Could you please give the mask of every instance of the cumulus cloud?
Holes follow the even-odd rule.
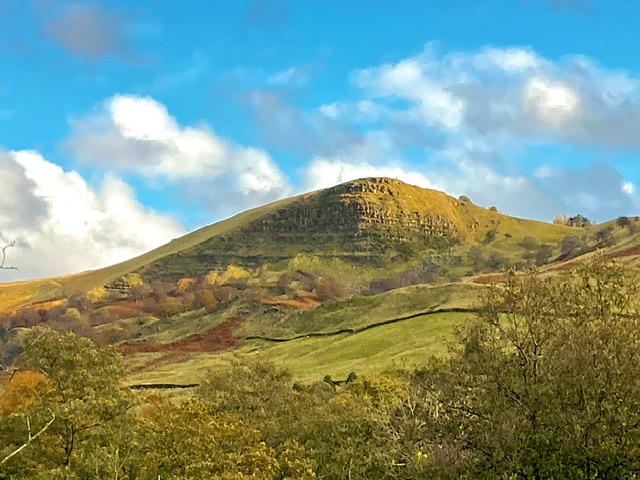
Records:
[[[385,107],[385,103],[403,101],[403,108],[392,108],[392,114],[402,113],[408,118],[445,132],[463,131],[468,135],[496,135],[506,131],[521,141],[548,141],[640,151],[640,77],[605,69],[579,54],[554,61],[541,57],[529,48],[504,48],[488,47],[476,52],[457,52],[440,54],[435,44],[429,44],[419,55],[393,63],[361,70],[354,74],[354,83],[362,89],[365,97]]]
[[[224,207],[232,205],[246,208],[279,198],[290,192],[288,181],[273,160],[264,150],[236,145],[218,136],[207,125],[191,126],[181,126],[169,113],[166,107],[152,98],[126,95],[118,95],[108,99],[98,113],[73,121],[73,133],[67,144],[69,150],[78,161],[90,165],[100,165],[122,172],[131,172],[142,177],[165,179],[177,185],[188,186],[191,194],[198,193],[202,202],[214,205],[218,211],[227,211]]]
[[[20,267],[18,272],[10,271],[3,273],[3,281],[58,275],[106,266],[128,259],[157,247],[184,233],[183,227],[172,217],[158,213],[141,205],[130,186],[114,175],[105,175],[98,187],[93,187],[75,171],[66,171],[34,151],[13,151],[2,154],[0,161],[0,176],[3,181],[3,195],[0,201],[0,240],[17,239],[17,247],[10,251],[11,264]]]

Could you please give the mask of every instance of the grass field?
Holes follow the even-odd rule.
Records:
[[[243,334],[247,336],[254,335],[281,338],[289,338],[297,335],[315,332],[329,332],[345,328],[355,329],[397,318],[436,309],[459,308],[470,308],[478,299],[484,287],[470,283],[454,283],[434,286],[428,285],[417,285],[394,290],[371,297],[356,297],[346,301],[326,303],[313,310],[286,313],[282,316],[270,316],[262,315],[258,318],[249,319],[244,325]]]
[[[225,365],[233,355],[259,355],[290,368],[299,381],[321,380],[327,374],[335,378],[345,377],[352,371],[363,374],[394,368],[418,366],[430,356],[446,356],[448,343],[453,339],[455,327],[460,325],[473,314],[466,313],[440,313],[421,316],[397,323],[378,327],[352,335],[344,334],[332,337],[302,339],[276,344],[260,341],[249,341],[233,352],[214,354],[196,354],[167,365],[160,366],[152,370],[135,374],[128,379],[131,384],[144,383],[174,383],[183,384],[199,382],[208,368]],[[145,355],[135,356],[136,365],[146,359]]]
[[[379,326],[358,333],[316,338],[304,338],[281,343],[253,340],[244,341],[234,352],[183,354],[170,353],[165,359],[157,353],[140,353],[127,358],[127,362],[136,373],[131,376],[130,383],[197,383],[208,368],[224,365],[234,355],[260,355],[291,368],[297,378],[304,381],[321,379],[327,374],[340,378],[350,372],[369,373],[388,368],[410,367],[418,364],[430,355],[444,355],[456,327],[472,314],[447,312],[419,316],[388,325]],[[359,297],[339,302],[331,302],[309,311],[290,312],[280,317],[257,314],[247,319],[241,331],[243,336],[254,335],[285,339],[304,334],[332,332],[344,328],[359,329],[391,320],[433,310],[451,308],[470,308],[475,305],[484,287],[470,283],[457,283],[436,286],[420,285],[395,290],[371,297]],[[237,312],[232,308],[213,315],[190,319],[182,316],[150,325],[157,333],[144,332],[144,341],[170,342],[204,331],[220,323]]]

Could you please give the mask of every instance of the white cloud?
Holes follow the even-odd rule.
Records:
[[[340,106],[339,102],[334,102],[330,104],[321,105],[318,109],[319,112],[327,117],[332,118],[337,118],[340,113]]]
[[[247,208],[289,194],[288,182],[276,163],[262,150],[236,145],[219,137],[205,125],[193,126],[181,126],[169,113],[164,105],[151,98],[126,95],[116,95],[107,101],[99,113],[73,122],[74,132],[67,145],[75,158],[86,164],[105,166],[120,172],[132,172],[147,178],[160,177],[174,183],[187,185],[191,193],[200,192],[207,203],[218,205],[220,201],[229,196],[235,197],[228,202],[236,207]]]
[[[545,79],[539,78],[533,78],[528,81],[524,90],[524,100],[526,109],[530,109],[543,120],[550,124],[556,125],[570,120],[580,114],[578,96],[575,91],[565,84],[558,82],[551,82]]]
[[[497,48],[491,47],[483,50],[473,58],[473,66],[478,70],[488,70],[492,68],[498,68],[509,74],[515,75],[524,73],[529,70],[538,70],[547,64],[547,62],[530,49],[513,47],[511,48]]]
[[[130,186],[114,175],[105,175],[99,187],[94,188],[75,171],[67,171],[45,159],[36,151],[13,151],[1,156],[0,166],[6,197],[4,202],[0,202],[0,239],[4,241],[15,238],[19,245],[10,251],[11,264],[19,267],[20,271],[3,272],[2,281],[65,274],[105,266],[129,259],[159,246],[184,233],[183,227],[172,217],[160,214],[141,205]]]
[[[373,98],[390,97],[398,97],[410,100],[414,105],[412,112],[422,118],[427,124],[453,130],[459,127],[464,117],[466,103],[459,97],[451,93],[444,84],[432,78],[427,71],[428,65],[422,62],[422,58],[404,60],[394,65],[388,64],[380,67],[362,70],[356,76],[357,85],[367,90]]]
[[[404,182],[426,188],[441,190],[443,189],[435,184],[424,175],[414,170],[409,170],[401,165],[376,165],[364,162],[355,163],[349,158],[315,158],[305,170],[305,190],[315,190],[330,187],[334,185],[366,177],[384,177],[395,178]]]
[[[392,63],[356,71],[353,75],[355,85],[361,88],[362,98],[354,101],[353,106],[364,100],[372,102],[370,109],[391,119],[403,115],[408,120],[448,134],[462,133],[468,136],[492,136],[510,134],[513,141],[524,142],[541,140],[587,146],[640,150],[640,77],[624,72],[606,69],[579,55],[567,56],[557,60],[543,58],[527,47],[489,48],[441,54],[435,44],[429,43],[421,54]],[[342,101],[340,110],[334,116],[347,115],[355,108]]]
[[[622,192],[623,192],[628,195],[632,195],[636,192],[635,186],[632,182],[626,181],[624,181],[621,188]]]
[[[170,117],[165,106],[148,97],[138,97],[119,95],[114,97],[107,102],[107,110],[113,125],[122,136],[133,140],[146,141],[168,142],[179,134],[178,126],[174,119]]]

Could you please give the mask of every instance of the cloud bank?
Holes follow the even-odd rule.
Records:
[[[477,205],[495,205],[503,212],[522,217],[550,220],[559,213],[582,213],[598,221],[636,213],[640,203],[635,183],[624,175],[626,162],[640,154],[640,76],[607,68],[579,55],[548,59],[525,47],[498,48],[491,46],[475,51],[441,52],[433,42],[415,56],[351,72],[352,95],[347,98],[330,98],[323,104],[301,107],[287,89],[298,88],[294,68],[264,76],[264,87],[244,90],[243,103],[264,140],[264,148],[241,145],[220,136],[208,124],[182,125],[164,104],[149,96],[114,94],[90,113],[73,118],[65,150],[80,168],[95,172],[90,182],[74,171],[65,171],[35,152],[21,151],[4,153],[0,166],[6,194],[0,201],[0,234],[22,241],[12,260],[23,268],[21,276],[53,275],[105,265],[140,254],[181,234],[185,229],[173,217],[142,206],[131,185],[143,185],[161,195],[168,189],[177,190],[180,203],[173,210],[203,210],[209,223],[254,206],[303,191],[322,188],[361,177],[387,176],[454,195],[469,195]],[[267,150],[272,147],[295,156],[300,163],[286,172]],[[304,83],[311,85],[314,79],[307,75]]]
[[[157,247],[184,233],[184,229],[174,218],[154,211],[140,204],[130,186],[112,174],[104,176],[97,187],[93,187],[75,171],[66,171],[33,151],[13,151],[0,154],[0,176],[3,180],[3,195],[0,199],[0,244],[17,238],[17,247],[8,251],[9,263],[20,268],[19,272],[9,271],[3,273],[3,281],[58,275],[111,265]]]

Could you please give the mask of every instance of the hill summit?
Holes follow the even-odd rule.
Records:
[[[310,254],[327,259],[333,258],[353,263],[380,267],[400,254],[405,259],[417,251],[428,249],[442,250],[463,242],[474,242],[483,238],[489,230],[498,228],[501,224],[528,221],[513,219],[495,211],[476,206],[467,198],[456,199],[442,192],[417,187],[392,178],[366,178],[349,182],[268,205],[249,212],[251,218],[235,217],[218,225],[235,221],[234,227],[221,234],[213,235],[195,245],[146,265],[141,272],[145,278],[173,281],[184,275],[201,275],[211,270],[224,268],[230,264],[250,268],[286,261],[300,254]]]

